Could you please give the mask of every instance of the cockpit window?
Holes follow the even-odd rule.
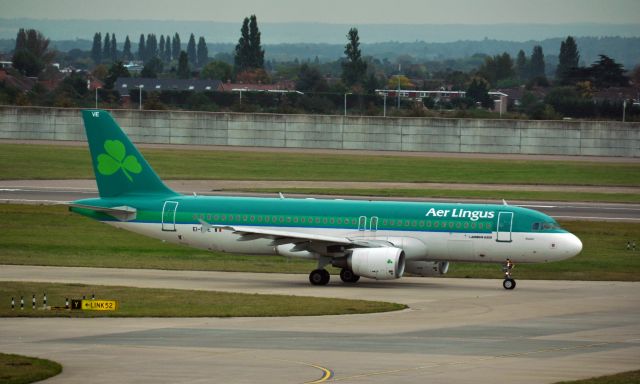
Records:
[[[553,230],[561,229],[560,225],[554,222],[549,223],[549,222],[542,223],[536,222],[532,224],[532,230],[536,231],[540,231]]]

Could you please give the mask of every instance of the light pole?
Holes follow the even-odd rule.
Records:
[[[387,94],[385,91],[383,94],[384,107],[383,105],[383,117],[386,117],[386,106],[387,98]]]
[[[140,85],[138,86],[139,90],[139,110],[143,109],[142,108],[142,91],[143,85]]]
[[[344,116],[348,115],[347,114],[347,95],[351,95],[353,93],[345,93],[344,96]]]
[[[397,98],[397,108],[399,111],[400,107],[400,80],[401,64],[399,64],[398,74],[397,79],[398,77],[398,81]]]

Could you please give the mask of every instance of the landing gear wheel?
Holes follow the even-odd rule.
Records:
[[[317,269],[313,271],[312,271],[309,276],[309,280],[312,285],[326,285],[328,284],[330,280],[330,276],[329,272],[324,269]]]
[[[340,277],[343,282],[346,283],[356,283],[360,278],[360,276],[355,274],[352,270],[344,268],[343,268],[340,273]]]
[[[511,290],[513,290],[516,286],[516,282],[514,279],[508,278],[503,281],[503,285],[504,289]]]

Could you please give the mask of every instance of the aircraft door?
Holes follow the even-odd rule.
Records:
[[[174,201],[166,201],[163,206],[162,219],[162,231],[176,231],[175,221],[176,217],[176,213],[177,207],[179,203]]]
[[[513,212],[499,212],[498,217],[497,232],[497,236],[496,241],[501,242],[512,242],[512,232],[513,216]]]

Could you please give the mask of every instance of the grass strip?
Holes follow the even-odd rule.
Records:
[[[5,205],[0,205],[0,248],[0,264],[132,268],[147,268],[177,270],[206,270],[251,272],[308,273],[315,268],[316,262],[273,256],[255,256],[208,252],[186,247],[163,243],[158,240],[117,229],[69,212],[62,206]],[[581,254],[571,259],[545,264],[517,264],[515,272],[516,278],[529,279],[640,281],[640,250],[626,251],[627,241],[635,240],[640,246],[640,223],[567,221],[560,224],[583,240],[584,248]],[[446,277],[501,278],[500,268],[495,264],[465,263],[453,263]]]
[[[640,370],[635,370],[637,371],[632,371],[609,375],[586,379],[582,380],[570,381],[562,381],[555,384],[635,384],[640,383]]]
[[[61,373],[62,369],[61,365],[55,362],[49,360],[24,356],[11,354],[0,353],[0,383],[7,384],[27,384],[43,380]]]
[[[499,203],[502,199],[513,200],[554,201],[608,202],[615,203],[640,203],[640,194],[620,193],[606,193],[551,191],[535,191],[471,190],[449,189],[344,189],[322,188],[245,188],[237,190],[243,192],[272,193],[297,194],[355,196],[415,198],[454,198],[494,200]]]
[[[339,154],[257,152],[223,151],[199,151],[176,149],[144,149],[143,154],[163,179],[193,179],[266,180],[303,180],[364,181],[467,183],[496,183],[515,184],[640,186],[640,164],[628,163],[570,161],[475,159]],[[0,144],[0,179],[61,179],[94,178],[87,147],[73,147],[49,145]]]
[[[0,282],[0,296],[7,301],[0,303],[0,317],[264,317],[337,315],[384,312],[406,309],[406,305],[372,301],[296,296],[251,294],[225,292],[142,288],[76,284],[21,282]],[[96,299],[109,300],[118,300],[118,311],[52,310],[32,309],[30,298],[35,294],[40,305],[44,293],[47,294],[48,306],[64,307],[66,298],[80,299],[84,296],[89,297],[94,294]],[[19,298],[21,296],[26,297],[25,310],[20,310],[19,306],[11,310],[9,297]]]

